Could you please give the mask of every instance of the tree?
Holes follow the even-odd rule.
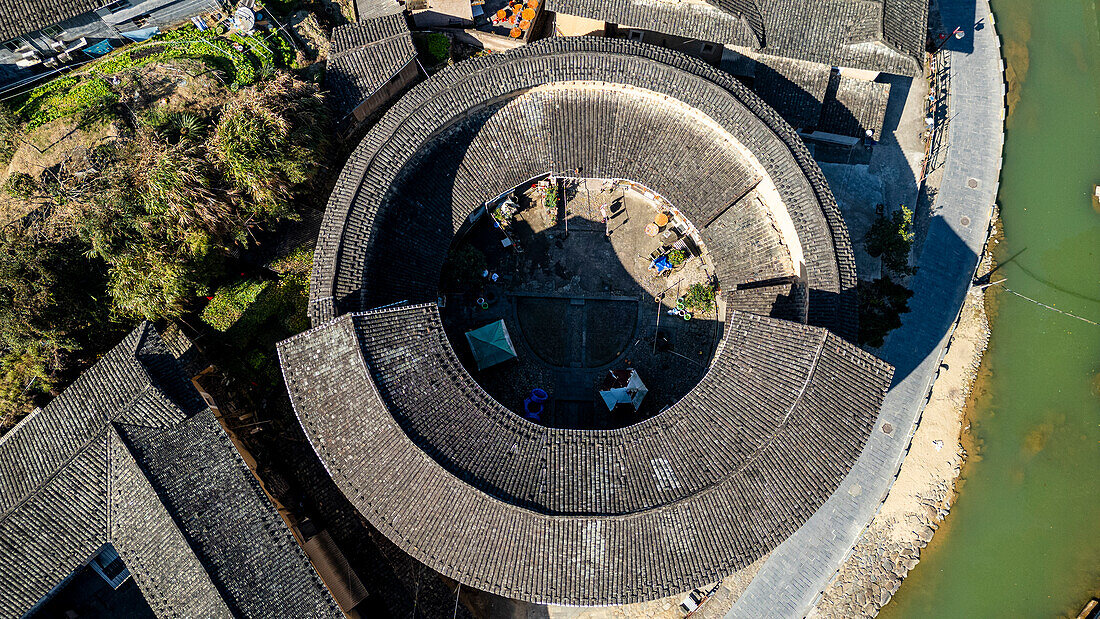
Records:
[[[102,263],[85,257],[84,248],[77,240],[43,241],[18,228],[8,228],[0,242],[0,412],[5,424],[18,414],[27,411],[37,398],[49,391],[61,374],[70,369],[72,358],[78,356],[82,350],[95,350],[114,338],[118,325],[113,322],[105,303],[106,269]]]
[[[487,267],[487,262],[484,253],[467,242],[463,242],[449,252],[442,268],[441,287],[449,291],[466,291],[480,286],[483,281],[483,274]]]
[[[912,229],[913,211],[903,205],[889,217],[879,214],[864,237],[864,247],[871,257],[881,257],[883,266],[891,272],[901,275],[909,275],[915,272],[915,268],[908,266],[909,256],[915,235]]]
[[[714,308],[715,300],[715,288],[709,284],[695,283],[689,287],[684,297],[684,305],[689,311],[702,313],[710,311]]]
[[[861,345],[866,344],[876,348],[883,345],[885,336],[891,331],[901,325],[900,314],[908,312],[908,299],[913,296],[913,292],[884,274],[881,278],[871,281],[861,280],[858,285],[859,317],[859,327],[858,340]]]

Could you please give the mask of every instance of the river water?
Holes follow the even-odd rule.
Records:
[[[1032,617],[1073,616],[1100,586],[1100,328],[1042,308],[1003,291],[996,295],[992,335],[971,411],[970,458],[963,468],[959,497],[948,519],[881,617]],[[1100,322],[1100,210],[1091,200],[1092,184],[1100,181],[1100,34],[1096,0],[993,0],[997,28],[1003,40],[1010,83],[1010,111],[999,200],[1005,235],[996,252],[1009,288],[1058,308]]]

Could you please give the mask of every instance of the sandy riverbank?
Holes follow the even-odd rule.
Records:
[[[967,294],[959,321],[917,428],[908,454],[895,481],[878,513],[858,540],[853,550],[810,614],[813,618],[874,617],[901,585],[906,575],[919,561],[921,549],[927,545],[951,508],[962,463],[966,456],[963,443],[967,409],[983,355],[990,338],[984,291],[973,287]],[[984,274],[992,268],[991,248],[999,242],[999,222],[995,221],[993,234],[977,273]]]

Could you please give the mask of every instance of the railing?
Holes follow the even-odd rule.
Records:
[[[929,98],[926,102],[926,115],[934,120],[925,132],[925,150],[919,182],[922,185],[929,174],[941,166],[945,158],[948,143],[946,138],[950,117],[950,52],[942,49],[928,57],[930,92]]]

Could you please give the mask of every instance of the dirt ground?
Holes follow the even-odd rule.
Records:
[[[892,598],[907,573],[917,565],[920,554],[950,510],[961,465],[966,453],[961,442],[969,399],[989,337],[984,290],[974,286],[966,297],[959,322],[953,334],[939,373],[899,474],[880,510],[858,541],[855,548],[819,601],[810,617],[873,617]],[[987,273],[993,266],[987,249],[978,273]],[[999,241],[996,227],[989,246],[995,246]]]
[[[45,175],[63,172],[73,175],[96,172],[86,156],[92,149],[120,138],[128,132],[125,119],[109,113],[93,120],[70,117],[61,118],[45,124],[28,133],[6,166],[0,165],[0,184],[6,181],[10,174],[18,172],[40,179]],[[127,114],[139,115],[155,106],[170,111],[184,111],[206,118],[225,101],[228,91],[215,72],[196,60],[180,59],[145,66],[120,76],[113,86],[121,93]],[[11,196],[5,192],[0,192],[0,221],[7,222],[23,216],[46,203]]]

